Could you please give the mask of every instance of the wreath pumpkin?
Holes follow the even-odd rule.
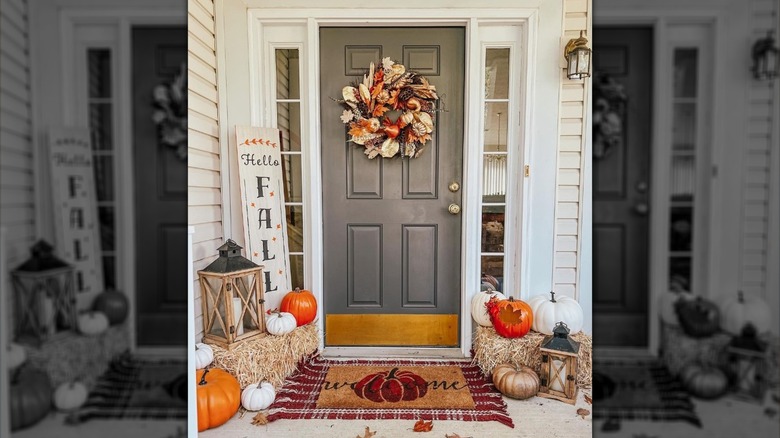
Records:
[[[434,130],[434,118],[438,97],[435,86],[430,84],[426,78],[412,71],[408,71],[404,65],[398,64],[387,57],[382,59],[381,68],[376,69],[373,61],[370,65],[368,74],[364,75],[362,82],[342,88],[342,100],[336,100],[346,107],[341,116],[341,121],[348,125],[351,142],[365,147],[365,153],[370,160],[379,155],[386,158],[391,158],[396,156],[416,158],[421,155]],[[401,114],[393,121],[385,114],[391,111],[396,111]]]

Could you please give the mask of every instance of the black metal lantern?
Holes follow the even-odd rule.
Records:
[[[564,322],[558,322],[553,330],[553,335],[545,336],[540,347],[542,355],[541,361],[540,386],[538,396],[548,398],[556,399],[571,404],[576,402],[577,393],[576,378],[577,374],[578,356],[580,343],[568,337],[570,331]]]
[[[757,337],[756,328],[749,322],[742,330],[739,336],[734,337],[726,347],[727,369],[732,390],[738,397],[762,403],[769,382],[768,375],[767,344]]]
[[[754,43],[751,53],[752,61],[752,71],[755,79],[762,80],[768,79],[769,80],[776,78],[780,75],[780,62],[779,49],[776,47],[772,32],[770,31],[765,38],[760,39]]]
[[[569,40],[564,49],[564,57],[567,62],[567,77],[570,79],[583,79],[591,76],[591,56],[592,52],[588,45],[588,40],[584,36],[584,31],[580,31],[580,38]]]
[[[224,244],[218,248],[219,256],[210,265],[198,272],[201,289],[201,296],[204,330],[204,339],[229,349],[246,340],[265,334],[263,268],[241,255],[241,247],[229,238]]]
[[[73,278],[74,268],[53,255],[53,246],[41,239],[31,247],[31,257],[11,272],[16,307],[15,338],[18,342],[38,345],[56,333],[76,330],[77,320],[76,303]]]

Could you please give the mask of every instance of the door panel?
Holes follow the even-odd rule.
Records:
[[[187,32],[185,27],[139,27],[133,29],[133,132],[136,226],[136,338],[138,346],[179,346],[186,343],[186,334],[181,328],[186,326],[187,272],[186,249],[187,241],[187,170],[186,161],[178,158],[174,149],[160,143],[156,126],[152,120],[153,90],[157,85],[170,82],[180,71],[182,63],[186,63]]]
[[[322,154],[325,273],[324,305],[326,314],[326,345],[457,345],[460,304],[460,250],[461,216],[448,214],[449,203],[461,204],[460,193],[449,193],[447,186],[452,180],[462,184],[463,108],[465,33],[463,28],[323,28],[320,33],[321,49]],[[344,109],[330,98],[340,96],[343,87],[361,79],[371,62],[378,64],[385,56],[428,77],[448,110],[437,113],[434,136],[418,159],[367,159],[361,146],[348,143],[347,129],[338,119]],[[416,328],[401,336],[384,340],[393,329],[388,323],[405,325],[412,323],[411,315],[416,315]],[[373,315],[372,325],[365,325],[367,313]],[[441,315],[426,320],[423,315]],[[360,33],[360,45],[353,44]],[[354,336],[357,326],[362,336]],[[438,334],[426,336],[427,330]]]
[[[599,110],[599,83],[610,78],[622,86],[627,99],[622,111],[617,111],[623,131],[621,142],[608,148],[595,141],[598,127],[594,126],[593,191],[593,229],[594,313],[599,315],[594,321],[594,342],[599,346],[647,346],[648,326],[648,226],[650,190],[649,172],[651,148],[650,134],[651,114],[652,30],[648,28],[594,28],[594,113]]]

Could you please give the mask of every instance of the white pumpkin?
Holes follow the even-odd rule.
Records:
[[[213,360],[214,355],[212,347],[210,345],[203,343],[197,343],[195,347],[195,361],[196,369],[203,369],[209,365]]]
[[[242,391],[241,398],[242,406],[249,411],[258,411],[268,408],[274,400],[276,395],[273,385],[268,382],[263,382],[259,383],[251,384]]]
[[[107,316],[105,313],[98,311],[92,311],[83,314],[78,317],[78,328],[80,333],[90,336],[95,336],[101,334],[107,330],[109,326],[109,321]]]
[[[87,401],[88,393],[86,386],[80,382],[67,382],[58,386],[53,395],[53,403],[56,408],[61,411],[68,411],[80,408]]]
[[[473,318],[479,325],[487,327],[492,327],[493,325],[487,312],[485,305],[492,297],[496,296],[500,300],[505,300],[506,298],[503,294],[492,289],[481,291],[474,295],[471,302],[471,314]]]
[[[763,333],[770,330],[772,321],[771,314],[771,310],[767,302],[760,297],[752,294],[747,294],[740,290],[736,296],[731,296],[720,300],[721,320],[721,326],[723,330],[733,335],[739,335],[746,324],[749,323],[753,325],[757,333]]]
[[[679,322],[676,310],[675,309],[675,304],[679,299],[688,300],[694,300],[696,296],[687,291],[681,290],[671,290],[662,294],[659,299],[659,308],[661,320],[665,323],[671,326],[679,326]]]
[[[530,299],[528,303],[532,310],[533,318],[533,322],[532,326],[533,330],[547,335],[553,335],[553,329],[558,322],[564,322],[568,327],[571,334],[581,331],[584,321],[584,316],[582,308],[577,301],[570,297],[566,296],[560,296],[556,298],[554,292],[550,292],[550,298],[545,294],[535,296]]]
[[[267,330],[270,334],[280,336],[289,333],[297,327],[297,322],[293,314],[286,312],[274,312],[266,319],[266,326]]]
[[[27,359],[27,354],[25,349],[21,345],[14,343],[10,343],[7,347],[8,366],[9,370],[15,369],[25,363]]]

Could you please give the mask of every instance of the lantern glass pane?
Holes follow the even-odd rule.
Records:
[[[564,392],[565,388],[566,377],[568,374],[567,363],[559,357],[555,356],[550,356],[552,357],[550,389],[555,391]]]
[[[582,75],[586,75],[589,71],[590,55],[589,51],[585,49],[581,49],[576,51],[577,67],[577,73],[580,73]]]
[[[509,75],[510,48],[491,48],[486,49],[485,76],[485,99],[508,99]]]
[[[255,280],[257,277],[253,275],[247,275],[236,279],[236,287],[234,291],[233,305],[234,307],[234,322],[236,326],[236,335],[239,336],[243,334],[247,331],[259,330],[258,310],[256,306],[256,298]],[[240,315],[243,311],[243,316]]]
[[[227,329],[230,325],[227,319],[227,313],[225,305],[225,299],[224,295],[219,295],[219,281],[208,279],[208,281],[212,287],[211,297],[207,298],[209,299],[208,307],[210,320],[213,321],[211,328],[207,333],[223,338],[227,338],[227,334],[226,329],[223,329],[223,323]],[[215,308],[211,306],[216,306],[216,312],[212,312]]]

